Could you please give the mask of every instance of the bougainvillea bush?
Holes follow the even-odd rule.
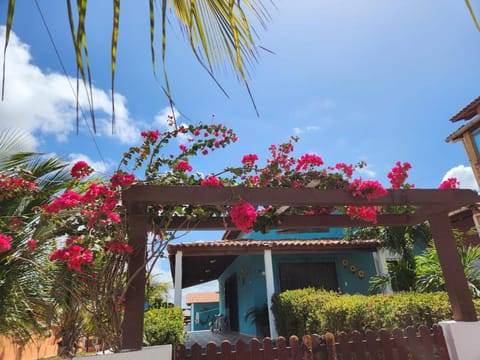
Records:
[[[341,163],[326,165],[318,154],[294,155],[294,144],[299,140],[293,137],[286,143],[269,146],[270,156],[261,166],[258,154],[247,154],[234,166],[227,167],[216,174],[203,174],[192,166],[192,158],[206,156],[237,141],[235,133],[222,124],[176,126],[172,120],[171,126],[167,131],[151,130],[141,132],[143,142],[123,154],[118,170],[109,178],[98,178],[88,163],[81,161],[72,165],[69,178],[61,189],[44,204],[33,209],[37,217],[34,227],[35,237],[24,241],[22,251],[33,253],[49,244],[50,253],[46,262],[30,262],[49,274],[55,284],[50,293],[57,310],[63,341],[64,356],[71,356],[74,351],[74,344],[85,328],[115,351],[121,349],[121,326],[125,293],[127,288],[126,265],[129,254],[136,250],[130,247],[126,234],[127,217],[121,199],[122,191],[132,185],[145,183],[163,185],[204,186],[291,187],[297,188],[342,189],[354,196],[370,200],[387,195],[380,181],[355,177],[355,171],[363,166]],[[292,213],[311,216],[340,212],[375,224],[377,217],[383,210],[376,206],[328,208],[316,207],[277,209],[270,206],[256,208],[243,199],[238,199],[237,204],[229,207],[153,206],[148,209],[150,215],[147,262],[150,269],[163,256],[166,244],[177,236],[175,231],[165,231],[167,223],[177,215],[192,220],[214,216],[227,217],[243,232],[266,231],[273,227],[278,216]],[[36,179],[26,180],[21,177],[0,174],[0,198],[2,202],[25,193],[34,193],[38,186]],[[392,188],[409,188],[413,186],[405,182],[411,167],[409,163],[398,162],[388,175]],[[17,251],[12,242],[12,233],[0,232],[0,257],[7,258]],[[456,178],[441,184],[443,188],[457,187]]]

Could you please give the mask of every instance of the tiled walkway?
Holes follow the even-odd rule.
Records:
[[[220,346],[223,341],[228,340],[233,346],[239,340],[243,340],[247,345],[254,336],[251,336],[240,334],[236,332],[232,332],[214,333],[209,330],[205,330],[199,331],[188,332],[188,336],[185,342],[185,346],[188,350],[195,342],[202,346],[204,349],[208,342],[213,342]]]

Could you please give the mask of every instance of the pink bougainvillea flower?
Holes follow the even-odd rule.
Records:
[[[377,223],[377,208],[373,206],[363,206],[359,207],[353,206],[347,206],[347,214],[354,218],[358,218],[372,223],[375,224]]]
[[[151,131],[151,130],[149,131],[143,131],[141,132],[141,136],[145,138],[151,142],[156,142],[158,139],[160,134],[159,130]]]
[[[5,252],[11,249],[11,243],[12,237],[7,235],[1,234],[0,235],[0,253]]]
[[[332,170],[338,170],[343,171],[345,175],[347,178],[351,178],[353,174],[353,165],[348,165],[344,163],[338,163],[334,165],[336,166],[329,166],[329,169]]]
[[[128,244],[121,242],[117,242],[113,241],[105,244],[105,248],[113,252],[119,253],[120,254],[127,253],[131,253],[133,252],[133,248]]]
[[[253,229],[253,225],[256,221],[257,215],[256,209],[251,204],[247,203],[240,199],[240,202],[232,207],[229,213],[232,221],[238,229],[245,233],[250,233]]]
[[[209,176],[201,181],[201,186],[215,186],[220,187],[224,186],[224,185],[217,177],[213,176]]]
[[[81,268],[83,264],[93,264],[93,255],[91,251],[79,245],[74,244],[70,246],[60,249],[55,250],[50,256],[50,261],[66,261],[68,268],[80,273],[82,272],[82,268]]]
[[[27,248],[32,251],[36,249],[38,244],[37,240],[33,239],[29,239],[27,242]]]
[[[384,188],[378,181],[374,180],[368,180],[356,179],[351,183],[350,183],[347,189],[350,191],[353,196],[358,196],[364,198],[368,200],[372,200],[382,196],[386,196],[387,192]]]
[[[458,189],[460,185],[460,182],[454,177],[447,179],[440,184],[439,189]]]
[[[173,169],[177,171],[192,171],[192,167],[187,161],[181,160],[173,166]]]
[[[25,191],[34,191],[38,190],[38,184],[34,182],[29,181],[3,174],[0,174],[0,191],[10,194],[14,194]]]
[[[84,161],[80,160],[75,163],[72,167],[71,172],[70,172],[72,177],[75,178],[79,179],[90,175],[93,171],[93,169]]]
[[[182,152],[182,153],[186,153],[188,150],[186,145],[182,144],[181,145],[180,143],[179,148]]]
[[[323,159],[319,156],[315,154],[303,154],[298,160],[297,165],[295,169],[297,171],[303,170],[307,170],[309,166],[312,167],[319,166],[323,165]]]
[[[391,169],[391,170],[387,175],[387,177],[390,181],[391,185],[393,189],[397,189],[401,188],[404,184],[408,176],[408,172],[411,168],[412,167],[410,163],[406,162],[403,163],[403,164],[399,161],[397,161],[395,167]]]
[[[111,177],[110,182],[112,187],[114,188],[119,187],[123,187],[131,184],[136,181],[135,175],[121,172],[117,172]]]
[[[256,161],[259,159],[257,155],[255,154],[248,154],[243,156],[242,161],[241,161],[243,165],[249,167],[253,167]]]
[[[81,203],[83,199],[82,195],[70,190],[67,190],[58,197],[48,204],[42,207],[46,212],[57,213],[62,210],[68,209],[76,206]]]

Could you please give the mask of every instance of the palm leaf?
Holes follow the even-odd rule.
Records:
[[[115,102],[114,98],[115,76],[116,64],[117,50],[118,34],[119,28],[120,6],[120,0],[113,0],[114,11],[113,22],[113,26],[111,48],[111,79],[112,113],[112,133],[114,132],[115,122]]]
[[[467,7],[476,27],[479,32],[480,30],[480,25],[477,19],[472,6],[469,0],[465,0],[465,3]]]
[[[6,31],[4,49],[3,67],[2,84],[2,102],[4,99],[5,81],[6,73],[5,75],[6,61],[6,53],[8,45],[11,30],[13,21],[13,18],[15,6],[15,0],[9,0],[9,2],[7,14]]]

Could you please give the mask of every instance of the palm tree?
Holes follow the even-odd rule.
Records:
[[[445,281],[436,248],[432,245],[422,255],[416,256],[416,290],[420,292],[445,291]],[[473,298],[480,298],[480,246],[459,246],[459,253],[464,270],[466,279]]]
[[[161,20],[161,56],[163,67],[165,93],[173,106],[165,62],[167,47],[167,15],[172,13],[177,20],[182,30],[186,35],[192,51],[198,61],[217,84],[225,92],[214,76],[214,69],[225,63],[229,63],[234,72],[245,85],[254,105],[253,97],[249,89],[247,80],[249,71],[257,60],[259,47],[256,43],[254,37],[256,33],[251,23],[253,18],[264,28],[269,19],[269,15],[264,1],[258,0],[228,1],[222,0],[198,0],[194,1],[180,0],[160,0],[160,6],[156,7],[155,0],[149,0],[151,60],[154,73],[156,67],[155,44],[155,20],[158,15]],[[77,70],[87,89],[91,89],[91,81],[87,45],[87,35],[85,26],[87,14],[88,1],[78,1],[75,15],[71,0],[67,0],[67,11],[73,43],[76,55]],[[111,65],[112,111],[114,115],[114,94],[116,59],[120,14],[120,0],[113,0],[113,19],[111,49]],[[4,52],[7,50],[10,32],[12,28],[14,11],[16,2],[11,0],[8,7],[6,25],[6,36]],[[5,73],[3,73],[2,92],[2,99],[4,94]],[[95,129],[95,117],[91,114],[93,128]],[[75,18],[79,19],[75,27]],[[88,97],[92,97],[91,90]]]
[[[399,259],[395,262],[389,263],[389,274],[382,276],[375,276],[370,279],[370,292],[375,293],[382,292],[386,285],[390,284],[393,290],[398,291],[409,291],[415,287],[415,267],[414,244],[426,246],[431,238],[430,228],[427,223],[423,223],[413,226],[403,226],[389,227],[385,226],[360,228],[351,230],[346,236],[350,239],[374,239],[381,240],[382,246],[399,255]]]
[[[43,330],[49,316],[48,295],[51,284],[49,277],[36,265],[45,262],[48,257],[48,246],[40,244],[34,253],[27,248],[27,240],[36,237],[38,216],[34,209],[49,201],[50,197],[64,187],[65,183],[69,178],[65,163],[53,156],[46,156],[42,154],[27,152],[17,152],[25,139],[17,133],[5,131],[0,133],[0,174],[4,175],[13,176],[38,183],[38,191],[21,196],[7,197],[0,201],[0,233],[12,236],[12,247],[9,251],[0,253],[0,333],[13,336],[18,341],[23,342],[29,339],[32,332]]]

